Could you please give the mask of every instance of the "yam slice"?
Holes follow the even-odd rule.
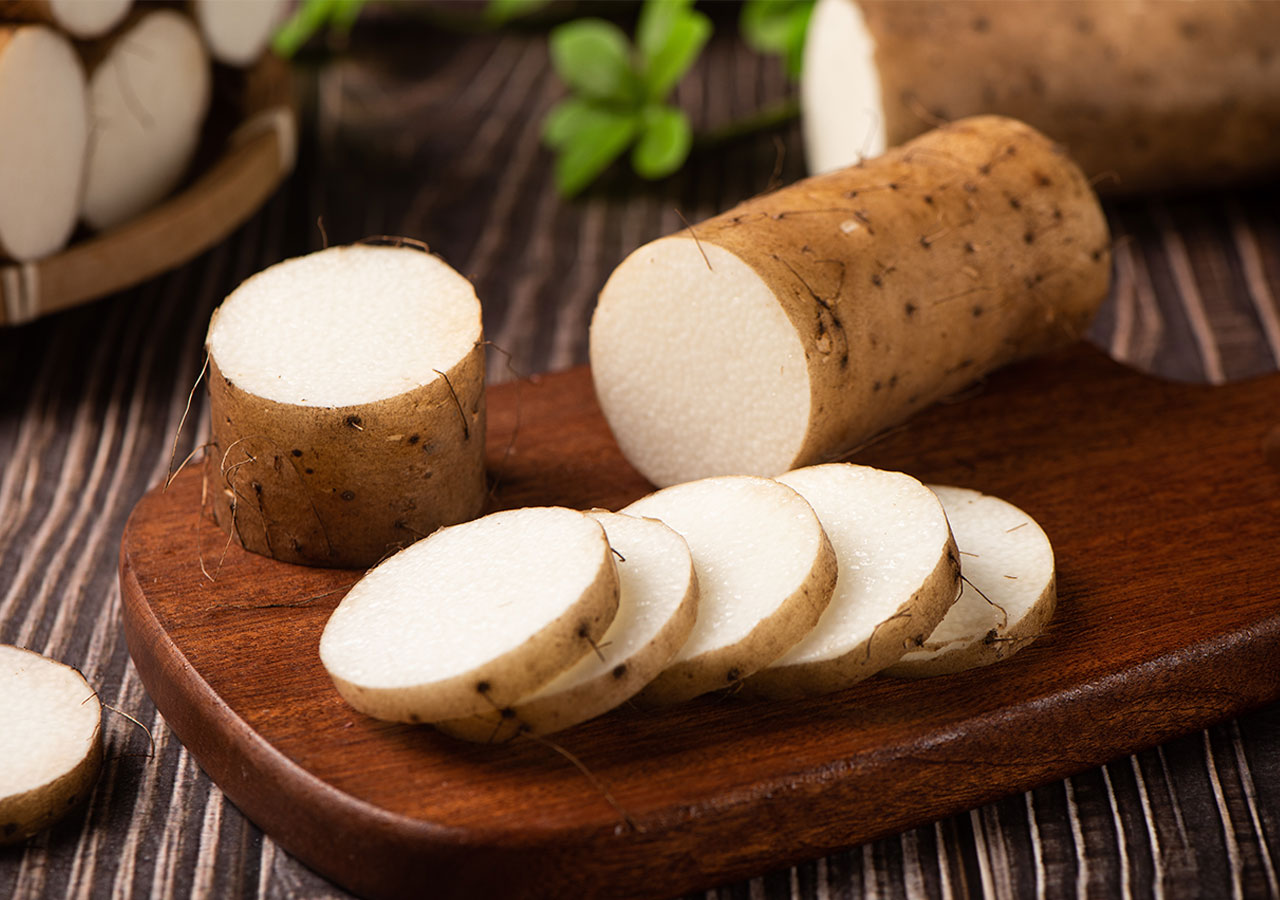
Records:
[[[52,254],[65,245],[77,221],[89,128],[84,73],[78,57],[65,37],[42,25],[0,28],[0,256],[26,262]]]
[[[193,0],[193,13],[214,59],[225,64],[240,67],[250,66],[262,55],[288,7],[286,0],[256,0],[249,2],[242,0]]]
[[[87,40],[101,37],[123,20],[132,5],[133,0],[0,0],[0,19],[35,21],[50,24],[76,39]]]
[[[180,183],[195,153],[211,94],[211,64],[197,29],[187,17],[172,9],[157,9],[137,18],[109,44],[90,72],[89,87],[92,130],[81,215],[86,224],[99,231],[126,222],[164,198]]]
[[[100,770],[103,753],[101,730],[101,705],[95,692],[77,670],[31,651],[8,645],[0,645],[0,720],[6,724],[0,731],[0,845],[23,840],[52,824],[90,793]]]
[[[620,588],[618,612],[596,650],[537,691],[500,711],[491,710],[479,716],[436,723],[441,730],[467,740],[491,742],[508,740],[522,733],[544,734],[570,727],[620,705],[651,681],[686,640],[698,615],[698,584],[686,540],[659,521],[595,510],[587,514],[602,524],[615,554]]]
[[[815,628],[790,650],[749,679],[745,688],[763,696],[787,698],[826,693],[845,688],[884,669],[935,629],[960,591],[960,561],[942,505],[931,490],[909,475],[839,462],[800,469],[776,479],[798,491],[814,508],[834,548],[839,564],[839,576],[831,601]]]
[[[964,581],[962,593],[935,630],[920,647],[909,651],[884,674],[901,677],[926,677],[958,672],[1004,660],[1037,638],[1046,627],[1056,607],[1056,575],[1052,548],[1046,534],[1029,515],[1006,501],[965,488],[932,486],[947,514],[960,554]]]
[[[683,701],[712,690],[733,686],[787,651],[813,627],[830,600],[837,576],[836,555],[812,508],[797,492],[775,481],[752,476],[721,476],[672,486],[637,500],[621,512],[662,520],[687,540],[700,588],[699,617],[690,636],[665,669],[636,698],[652,706]]]
[[[289,562],[361,569],[444,526],[469,520],[480,514],[486,495],[483,455],[485,426],[483,337],[480,304],[470,283],[437,257],[412,247],[358,246],[332,248],[283,262],[250,277],[215,311],[207,337],[213,446],[206,456],[209,491],[216,520],[248,550]]]
[[[601,524],[580,512],[554,507],[506,510],[460,525],[444,528],[380,563],[355,584],[333,612],[320,638],[320,658],[342,697],[356,709],[380,719],[407,722],[431,722],[480,714],[511,705],[578,661],[598,643],[617,612],[619,586],[613,556]]]
[[[801,84],[802,128],[808,172],[815,174],[831,171],[857,163],[861,159],[879,156],[887,147],[880,75],[875,56],[876,42],[868,30],[860,4],[851,0],[818,0],[814,7],[806,37]]]

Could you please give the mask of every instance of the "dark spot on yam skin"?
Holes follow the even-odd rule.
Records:
[[[305,474],[311,475],[314,474],[314,469],[310,468],[304,468]]]
[[[345,501],[352,501],[355,497],[354,492],[350,490],[342,491],[341,498]]]
[[[504,720],[510,720],[516,718],[516,713],[514,709],[510,707],[505,707],[500,710],[500,717]]]
[[[299,449],[294,449],[291,451],[291,455],[296,458],[302,457],[302,451]]]
[[[972,182],[966,182],[962,185],[964,190],[969,193],[976,193],[978,189],[976,184]]]
[[[979,174],[984,175],[984,176],[989,174],[991,169],[989,164],[983,163],[978,169]]]
[[[1052,216],[1055,221],[1062,221],[1064,217],[1061,208],[1055,207],[1052,212]]]
[[[972,30],[978,33],[987,33],[990,29],[990,21],[984,16],[979,16],[974,18],[971,24]]]
[[[898,191],[898,184],[894,182],[889,182],[887,186],[891,191]]]
[[[620,679],[625,675],[627,668],[625,664],[618,664],[612,671],[612,676],[616,679]]]
[[[410,713],[407,718],[410,723],[417,724],[421,724],[421,718],[415,713]]]
[[[894,388],[898,382],[898,377],[896,373],[890,377],[888,384],[889,388]]]
[[[412,434],[408,439],[408,443],[411,445],[416,445],[420,440],[420,435],[416,434]]]
[[[846,351],[842,356],[840,361],[840,365],[842,369],[847,367],[849,363],[849,355]]]
[[[969,254],[976,253],[976,246],[971,242],[966,241],[964,245],[964,251]]]
[[[1185,20],[1179,23],[1179,31],[1183,38],[1189,40],[1195,40],[1201,33],[1201,27],[1199,23],[1191,20]]]
[[[923,201],[928,205],[933,205],[934,201],[932,195],[928,194],[923,196]]]
[[[1094,250],[1091,254],[1091,259],[1096,262],[1101,260],[1102,256],[1102,250]]]
[[[1091,34],[1094,30],[1094,24],[1090,19],[1082,17],[1075,20],[1075,28],[1078,33],[1086,35]]]
[[[1008,197],[1010,207],[1016,210],[1021,209],[1021,202],[1015,197]]]
[[[224,418],[227,425],[231,425],[232,421],[229,416]]]
[[[904,312],[908,317],[912,317],[917,310],[917,306],[911,302],[907,302],[904,307]]]
[[[881,390],[882,384],[879,380],[873,381],[873,392],[877,392]]]
[[[726,682],[735,682],[741,678],[741,673],[739,668],[735,667],[729,670],[726,675]]]
[[[878,274],[873,274],[871,277],[872,284],[878,287],[882,286],[883,282],[882,277]]]
[[[972,310],[972,315],[974,318],[978,318],[982,316],[984,312],[983,306],[979,305],[975,305]]]
[[[296,538],[292,538],[291,542],[294,552],[300,553],[303,548],[300,542]]]
[[[345,418],[344,423],[347,427],[358,429],[362,427],[362,421],[360,417],[355,415],[350,415]]]
[[[926,250],[931,249],[932,243],[928,236],[920,236],[919,241],[920,245]]]
[[[491,690],[491,684],[486,680],[482,680],[476,684],[476,689],[478,693],[485,694]]]
[[[1029,230],[1024,232],[1023,239],[1025,244],[1029,245],[1034,243],[1035,237],[1034,233]]]
[[[263,490],[262,485],[255,481],[256,482],[251,482],[251,486],[257,496],[261,497]]]
[[[922,632],[912,639],[913,643],[918,647],[923,646],[925,642],[925,636]]]

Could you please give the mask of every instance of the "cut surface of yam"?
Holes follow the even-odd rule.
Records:
[[[853,0],[818,0],[811,16],[806,38],[801,82],[802,128],[807,165],[811,173],[823,173],[855,164],[861,159],[880,155],[887,146],[880,79],[875,58],[875,42],[867,30],[861,7]]]
[[[981,117],[958,121],[856,167],[797,182],[635,250],[614,270],[601,292],[590,326],[590,367],[599,403],[624,455],[639,472],[659,487],[723,474],[773,475],[842,457],[877,433],[1006,363],[1069,343],[1082,334],[1107,293],[1110,275],[1110,238],[1097,198],[1079,170],[1046,137],[1011,119]]]
[[[28,650],[0,644],[0,719],[6,724],[0,731],[0,844],[18,842],[48,827],[91,792],[102,761],[101,706],[96,694],[80,673],[68,666]]]
[[[101,37],[123,20],[132,5],[132,0],[0,0],[0,20],[23,21],[33,21],[51,25],[73,38],[85,40]]]
[[[34,260],[54,253],[67,242],[77,219],[89,129],[84,72],[80,62],[69,41],[45,26],[0,27],[0,256],[22,261]]]
[[[812,508],[793,490],[772,480],[748,476],[723,476],[673,486],[642,498],[621,511],[626,514],[660,519],[684,537],[692,555],[700,593],[698,619],[686,643],[637,698],[650,705],[674,703],[738,683],[794,646],[816,623],[829,602],[837,577],[835,553]]]
[[[511,705],[581,659],[601,637],[617,612],[619,586],[612,553],[600,523],[577,511],[551,507],[504,511],[442,530],[396,554],[367,573],[340,602],[325,627],[320,642],[320,658],[343,698],[358,710],[381,719],[406,722],[430,722],[481,714]]]
[[[796,490],[813,506],[833,546],[839,563],[839,575],[832,599],[815,627],[794,647],[747,681],[747,690],[769,697],[799,697],[841,690],[886,668],[932,632],[956,598],[960,587],[960,561],[943,508],[933,491],[908,475],[837,462],[801,469],[780,475],[777,480]]]
[[[925,677],[952,673],[995,663],[1012,655],[1042,634],[1056,607],[1056,576],[1052,546],[1040,526],[1025,512],[1004,500],[965,488],[932,485],[946,512],[960,553],[964,581],[961,595],[923,645],[908,652],[884,672],[897,677]]]
[[[209,58],[198,32],[189,19],[174,10],[160,9],[143,15],[117,37],[90,74],[89,86],[92,131],[81,216],[90,227],[101,230],[127,221],[156,204],[178,185],[195,154],[204,118],[210,102],[211,78]]]
[[[522,733],[543,734],[557,731],[602,714],[627,700],[653,679],[686,640],[697,618],[698,586],[688,546],[680,535],[656,520],[599,511],[587,513],[604,527],[614,552],[620,587],[618,611],[596,650],[532,694],[503,709],[477,716],[435,724],[443,731],[472,741],[505,741]]]
[[[214,58],[219,62],[244,68],[256,61],[265,50],[275,29],[281,21],[288,4],[285,0],[194,0],[193,7],[196,20]]]
[[[292,562],[341,567],[365,567],[443,526],[467,521],[480,513],[486,494],[484,471],[484,359],[480,304],[470,283],[437,257],[411,247],[357,246],[332,248],[277,264],[248,279],[214,312],[207,338],[213,445],[205,456],[213,511],[219,523],[251,551]]]

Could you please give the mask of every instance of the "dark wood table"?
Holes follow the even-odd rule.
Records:
[[[228,803],[166,727],[141,685],[120,630],[117,552],[125,519],[135,503],[167,471],[191,386],[202,366],[202,338],[211,310],[240,279],[282,258],[370,235],[401,234],[421,239],[475,281],[485,309],[492,382],[585,362],[586,326],[597,292],[611,268],[636,246],[765,189],[803,174],[799,130],[795,125],[696,153],[680,176],[651,185],[616,171],[580,200],[563,202],[552,189],[549,157],[538,142],[541,116],[561,93],[537,31],[458,37],[411,21],[362,22],[346,55],[300,66],[301,140],[299,169],[272,201],[226,242],[175,272],[81,309],[0,332],[0,642],[21,644],[78,665],[110,705],[144,723],[155,742],[121,714],[106,713],[108,760],[91,804],[24,846],[0,850],[0,897],[347,897],[287,855]],[[1254,897],[1280,895],[1280,706],[1273,705],[980,809],[710,892],[719,897],[1201,896]],[[1117,359],[1167,378],[1218,382],[1280,369],[1280,187],[1272,183],[1231,192],[1108,203],[1116,243],[1115,288],[1090,338]],[[714,129],[788,99],[793,92],[777,65],[742,48],[726,26],[676,96],[700,127]],[[175,449],[179,459],[206,439],[205,405],[199,393]]]

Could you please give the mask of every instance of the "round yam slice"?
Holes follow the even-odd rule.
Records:
[[[813,506],[833,546],[839,563],[839,575],[832,599],[813,630],[778,659],[748,679],[745,689],[767,697],[790,698],[839,691],[886,668],[931,633],[956,599],[960,589],[960,561],[942,505],[931,490],[909,475],[842,463],[798,469],[776,479],[797,491]]]
[[[484,472],[484,367],[481,307],[470,283],[437,257],[412,247],[357,246],[333,248],[283,262],[245,280],[214,313],[207,336],[213,444],[206,454],[208,492],[217,521],[249,550],[286,561],[321,566],[364,568],[444,526],[469,520],[480,514],[487,493]]]
[[[343,598],[326,624],[319,645],[320,658],[342,697],[356,709],[380,719],[407,722],[430,722],[482,714],[512,705],[591,652],[617,613],[619,586],[612,553],[601,524],[580,512],[549,506],[506,511],[442,530],[394,555],[367,573]]]
[[[1046,627],[1056,607],[1056,578],[1053,551],[1047,536],[1035,521],[1023,511],[1001,499],[965,488],[932,486],[945,510],[959,549],[964,580],[962,593],[938,626],[918,648],[909,651],[884,674],[901,677],[925,677],[948,674],[1001,661],[1035,640]]]
[[[249,2],[242,0],[194,0],[193,7],[195,18],[214,59],[224,64],[241,67],[249,66],[263,54],[274,31],[281,21],[288,6],[286,0],[256,0]]]
[[[751,200],[690,228],[639,247],[613,271],[601,293],[590,327],[590,368],[601,407],[624,455],[640,473],[659,486],[724,474],[778,475],[791,469],[842,458],[874,435],[1004,364],[1078,340],[1107,293],[1110,275],[1109,236],[1097,199],[1081,172],[1043,135],[1014,120],[982,116],[952,123],[859,166],[805,180]]]
[[[52,25],[74,38],[82,40],[97,38],[107,33],[126,16],[134,0],[0,0],[0,19],[35,21]]]
[[[196,151],[211,92],[210,61],[197,29],[188,18],[173,9],[160,9],[142,15],[110,42],[92,67],[89,82],[90,110],[93,132],[89,150],[81,215],[88,226],[101,230],[121,224],[156,204],[178,186]]]
[[[84,69],[67,39],[43,25],[0,27],[0,256],[26,262],[52,254],[65,245],[77,220],[89,128]]]
[[[794,490],[770,479],[747,476],[721,476],[669,487],[640,499],[621,511],[626,514],[660,519],[684,537],[692,555],[700,592],[698,620],[688,639],[664,670],[637,696],[638,701],[651,705],[677,703],[716,689],[733,686],[784,653],[814,627],[829,602],[837,577],[836,555],[812,508]]]
[[[482,742],[504,741],[523,733],[544,734],[570,727],[619,706],[652,680],[686,640],[697,618],[698,586],[689,549],[681,536],[659,521],[594,510],[587,514],[602,524],[614,553],[620,587],[618,612],[594,651],[532,694],[507,707],[468,718],[436,723],[438,728],[457,737]]]
[[[101,705],[95,692],[77,670],[28,650],[0,644],[0,719],[6,724],[0,731],[0,844],[19,842],[51,825],[91,792],[102,762]]]

